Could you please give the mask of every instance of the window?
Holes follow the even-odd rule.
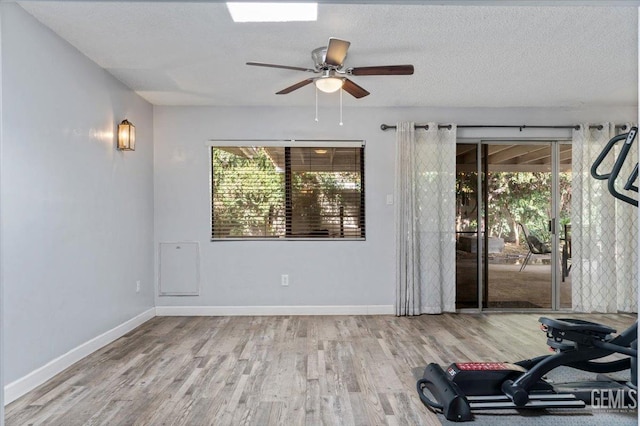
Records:
[[[365,239],[364,175],[364,144],[360,141],[313,142],[309,141],[275,142],[226,142],[222,141],[211,147],[212,169],[212,239],[219,240],[223,239],[280,238]]]

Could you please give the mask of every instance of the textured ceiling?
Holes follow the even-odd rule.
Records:
[[[203,2],[42,2],[20,2],[23,8],[125,84],[155,105],[309,105],[315,98],[313,86],[307,86],[287,95],[274,95],[278,91],[312,75],[305,72],[245,66],[246,61],[266,62],[302,67],[313,67],[310,51],[325,44],[330,36],[352,41],[345,66],[364,66],[412,63],[416,68],[413,76],[361,76],[351,78],[372,93],[359,101],[345,96],[346,106],[407,106],[500,107],[618,105],[627,106],[638,105],[638,8],[632,7],[439,6],[412,4],[395,5],[375,4],[319,4],[319,21],[311,23],[233,23],[224,4]]]

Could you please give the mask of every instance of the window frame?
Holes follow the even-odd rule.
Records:
[[[365,140],[351,140],[333,139],[327,140],[269,139],[265,140],[253,139],[211,139],[206,142],[209,161],[209,203],[210,213],[209,222],[210,242],[233,241],[356,241],[366,241],[366,197],[365,170],[366,144]],[[313,148],[362,148],[360,160],[360,185],[361,213],[362,237],[326,237],[320,236],[308,237],[276,236],[270,237],[264,236],[250,237],[250,236],[213,238],[214,211],[213,207],[214,197],[214,177],[213,148],[226,147],[249,147]]]

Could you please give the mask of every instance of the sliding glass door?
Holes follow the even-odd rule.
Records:
[[[561,309],[572,309],[571,268],[572,263],[571,236],[571,217],[572,147],[569,142],[562,142],[558,144],[558,152],[557,205],[558,209],[557,214],[556,245],[560,260],[559,272],[560,278],[556,289],[558,301],[557,306]]]
[[[515,308],[522,309],[543,308],[550,309],[552,305],[552,233],[549,225],[552,215],[551,143],[487,143],[482,160],[484,167],[485,228],[487,243],[487,279],[485,283],[487,291],[486,308]]]
[[[457,308],[518,309],[557,309],[571,307],[570,266],[570,229],[569,214],[570,202],[571,144],[554,141],[485,141],[471,144],[457,144],[457,254],[456,259],[457,281]]]
[[[480,186],[479,182],[478,161],[481,146],[477,144],[457,144],[456,185],[456,238],[457,242],[456,259],[456,309],[477,308],[481,302],[480,285],[480,264],[483,260],[482,254],[482,238],[480,204],[481,195],[479,191]]]

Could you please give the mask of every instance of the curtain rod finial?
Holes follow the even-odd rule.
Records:
[[[381,130],[385,131],[386,129],[387,131],[388,127],[386,124],[381,124],[380,126]]]

